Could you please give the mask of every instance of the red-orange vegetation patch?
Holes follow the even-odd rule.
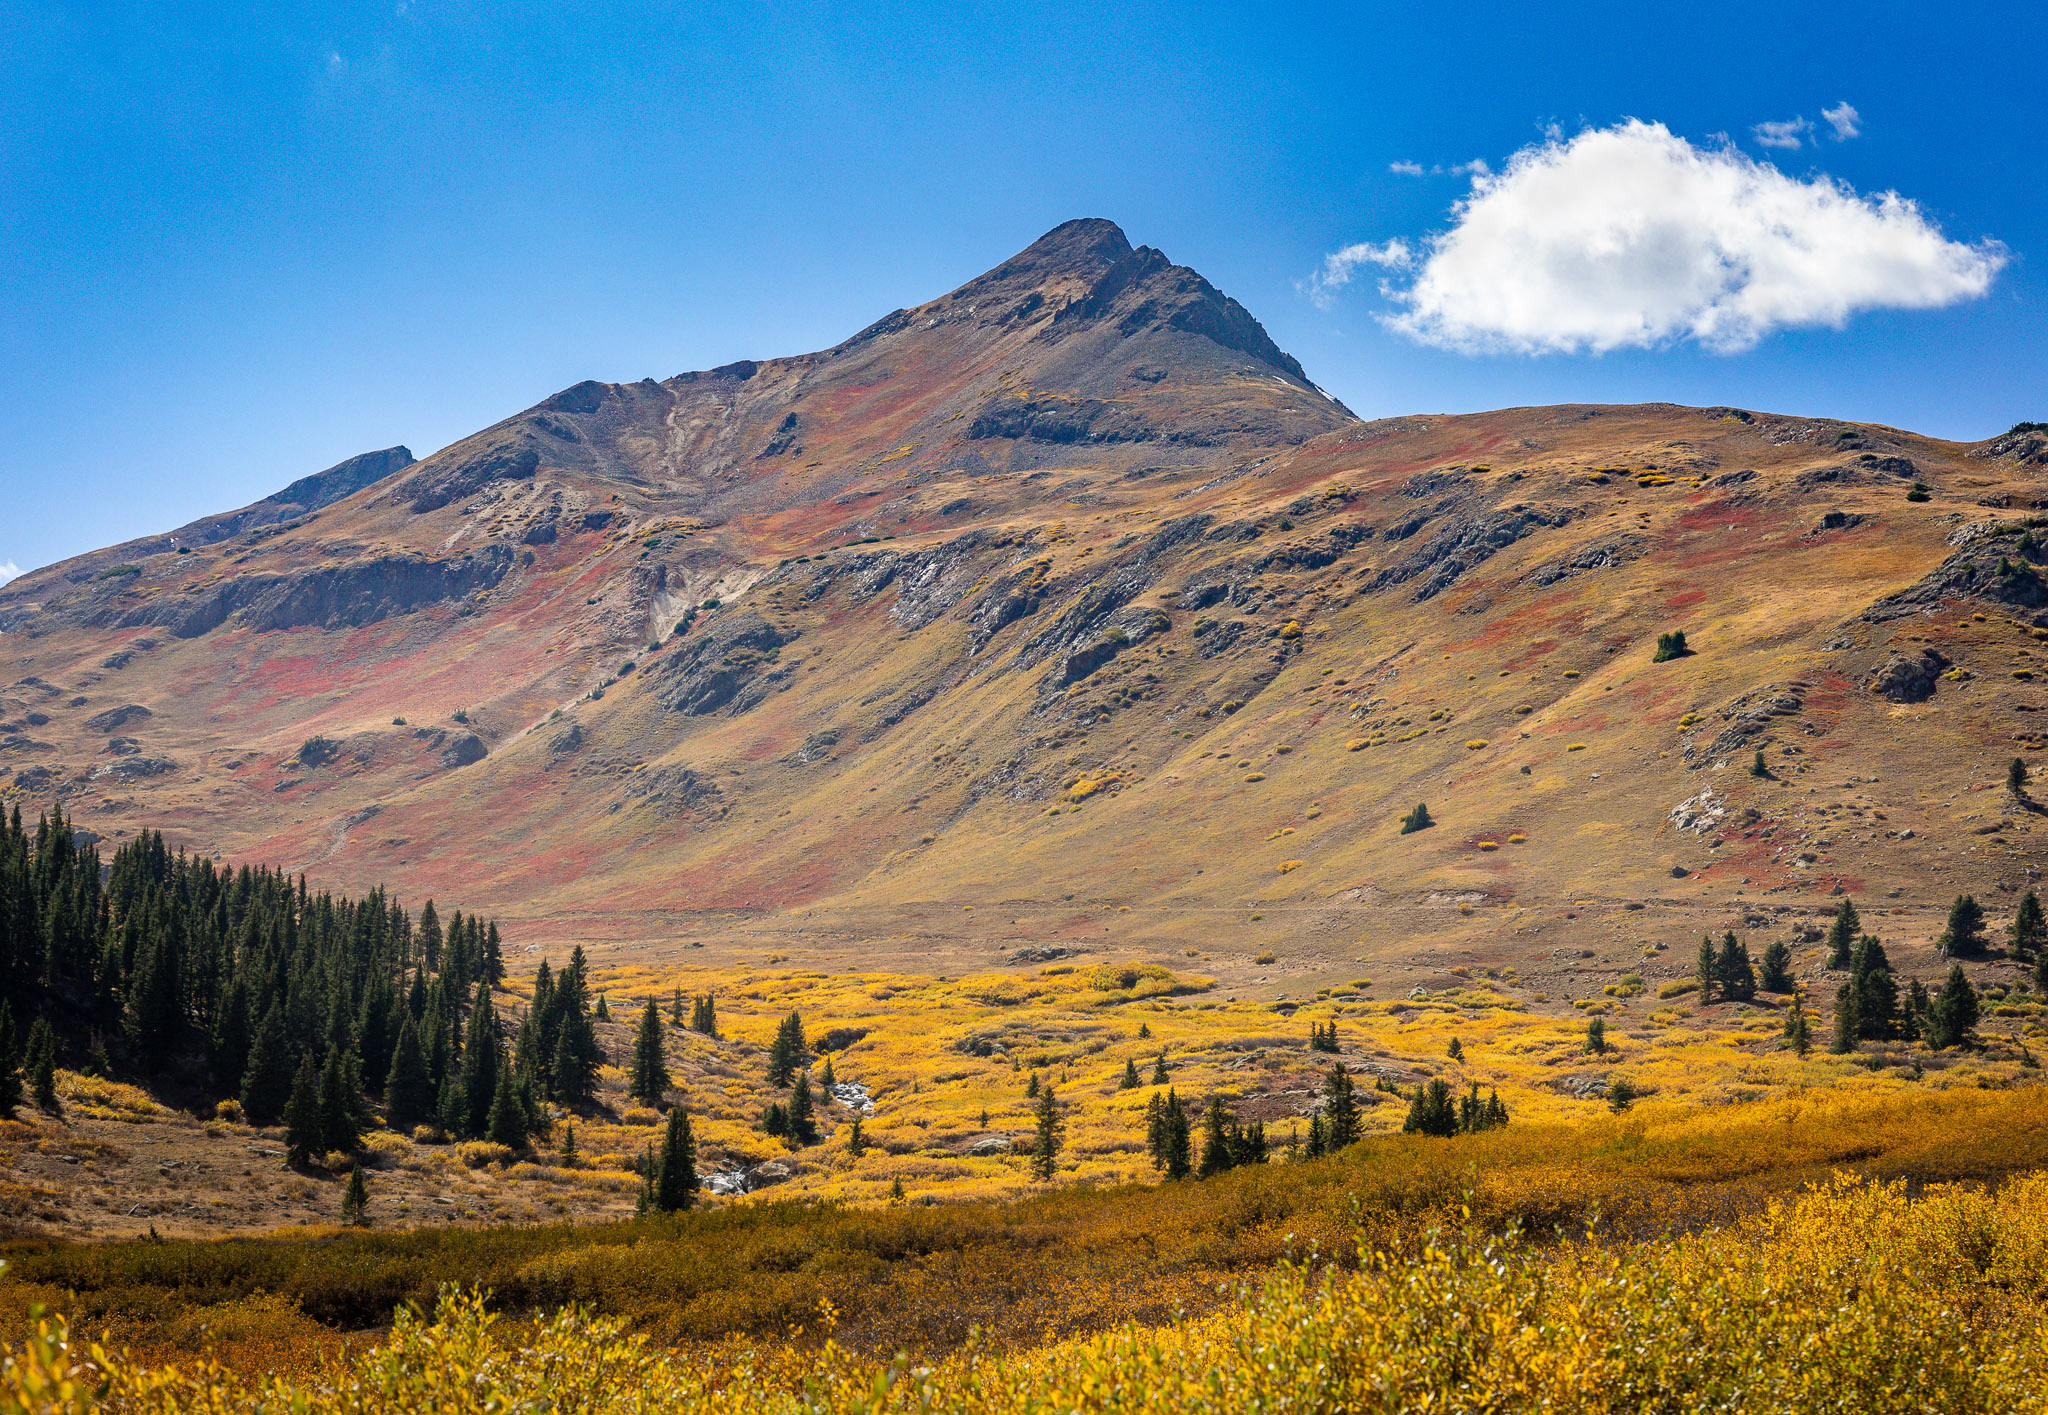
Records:
[[[1706,598],[1706,592],[1701,589],[1691,589],[1671,595],[1665,602],[1666,613],[1677,613],[1694,607],[1704,602]]]
[[[1545,728],[1554,736],[1569,735],[1578,732],[1594,732],[1610,726],[1610,719],[1606,713],[1601,711],[1589,711]]]
[[[1753,506],[1734,506],[1723,500],[1715,500],[1691,507],[1673,520],[1672,529],[1679,533],[1742,531],[1757,528],[1776,528],[1776,519],[1766,517],[1762,510]]]
[[[1502,666],[1511,671],[1517,671],[1542,658],[1557,649],[1559,641],[1555,639],[1543,639],[1528,645],[1521,652],[1510,658]]]

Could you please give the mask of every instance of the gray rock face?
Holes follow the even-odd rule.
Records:
[[[87,719],[85,725],[93,730],[105,733],[112,733],[132,721],[144,720],[153,716],[151,710],[139,704],[128,704],[101,712]]]
[[[486,746],[477,734],[467,732],[454,737],[440,754],[440,762],[444,768],[456,768],[472,764],[483,759],[487,754]]]
[[[1916,656],[1895,653],[1875,672],[1871,686],[1874,691],[1897,703],[1923,702],[1934,694],[1940,673],[1948,666],[1949,660],[1933,648],[1925,648]]]
[[[573,723],[549,739],[548,750],[552,753],[561,754],[577,751],[582,747],[587,737],[581,723]]]
[[[176,763],[168,757],[130,756],[94,769],[90,774],[90,780],[112,779],[123,782],[143,779],[167,773],[176,769]]]
[[[659,672],[665,683],[656,700],[665,709],[691,715],[703,715],[731,705],[735,714],[757,704],[762,694],[744,692],[775,665],[781,648],[796,636],[782,632],[756,611],[744,608],[717,615],[664,662]]]

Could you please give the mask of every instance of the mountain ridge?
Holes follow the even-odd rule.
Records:
[[[0,594],[18,679],[0,692],[0,784],[29,809],[59,799],[103,835],[162,825],[201,850],[476,901],[541,940],[854,950],[956,965],[1025,949],[1116,946],[1165,954],[1225,937],[1294,947],[1298,976],[1370,962],[1397,977],[1463,953],[1531,962],[1581,926],[1572,899],[1597,896],[1600,934],[1692,931],[1896,878],[1930,911],[1957,867],[1923,842],[1960,828],[1946,804],[1863,800],[1900,750],[1955,794],[2033,742],[2031,689],[2039,599],[2020,514],[2042,501],[2040,450],[2022,437],[1959,445],[1877,426],[1722,408],[1579,405],[1361,421],[1318,390],[1240,305],[1106,221],[1067,222],[990,271],[822,351],[625,384],[580,383],[301,517],[50,592]],[[2010,809],[1991,837],[1954,841],[1990,891],[2024,882],[2040,858],[2032,815]],[[1826,840],[1802,796],[1825,779],[1859,838]],[[1695,656],[1652,668],[1652,641],[1685,627]],[[1445,825],[1403,838],[1393,822],[1420,798]],[[1760,779],[1739,771],[1759,748],[1779,763]],[[1867,830],[1874,810],[1913,826]]]

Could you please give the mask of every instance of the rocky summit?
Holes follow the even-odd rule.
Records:
[[[1600,949],[1687,942],[1704,930],[1815,914],[1845,891],[1875,908],[1908,956],[1930,944],[1956,893],[2001,901],[2036,876],[2044,829],[2031,796],[2006,790],[2008,762],[2048,749],[2047,436],[2037,429],[1964,445],[1890,428],[1739,408],[1568,406],[1363,421],[1322,392],[1237,301],[1103,219],[1070,222],[951,294],[886,316],[831,349],[629,384],[581,383],[417,463],[399,447],[305,478],[255,506],[47,568],[0,588],[0,789],[29,815],[54,802],[110,842],[155,827],[189,850],[488,910],[525,949],[585,940],[650,956],[685,946],[967,966],[1081,953],[1284,944],[1296,975],[1373,965],[1388,980],[1507,961],[1571,994]],[[1246,966],[1233,985],[1300,986]],[[1417,803],[1435,824],[1400,832]]]

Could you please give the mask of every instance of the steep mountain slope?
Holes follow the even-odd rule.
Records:
[[[1382,977],[1426,980],[1457,964],[1511,963],[1577,996],[1657,944],[1827,905],[1832,891],[1899,892],[1880,931],[1924,947],[1951,895],[2023,887],[2040,855],[2035,811],[1992,790],[2012,755],[2043,747],[2040,550],[2020,522],[2041,497],[2048,442],[2031,433],[1965,447],[1883,428],[1724,409],[1563,407],[1361,422],[1313,386],[1240,305],[1103,221],[1072,222],[944,298],[887,317],[829,351],[628,385],[583,384],[315,511],[178,553],[48,570],[0,590],[10,686],[0,689],[0,778],[30,811],[55,798],[104,835],[158,825],[198,850],[285,863],[354,889],[375,881],[486,906],[536,946],[573,938],[662,950],[689,941],[951,967],[1028,948],[1226,949],[1231,981],[1283,990],[1368,960]],[[1656,635],[1677,628],[1695,652],[1652,664]],[[1395,822],[1420,799],[1441,824],[1403,837]]]

